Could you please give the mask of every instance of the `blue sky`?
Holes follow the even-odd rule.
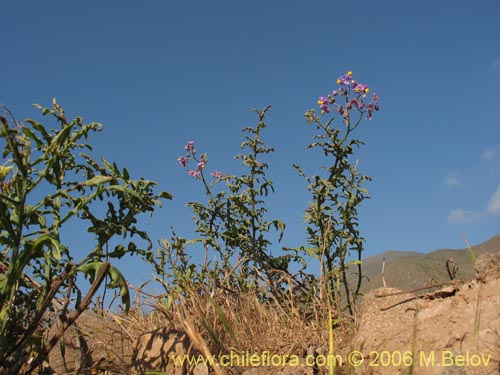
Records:
[[[231,173],[240,170],[238,162],[232,160],[242,140],[241,127],[257,123],[252,109],[272,104],[263,140],[277,151],[269,160],[269,177],[275,182],[276,194],[269,201],[270,216],[287,222],[284,242],[275,248],[304,244],[302,215],[308,200],[305,182],[291,169],[294,162],[311,171],[326,163],[316,154],[303,150],[315,133],[304,123],[303,112],[316,106],[317,97],[335,90],[337,77],[351,69],[355,79],[367,83],[380,97],[381,110],[372,121],[363,123],[357,135],[367,143],[359,153],[361,170],[374,178],[368,186],[371,197],[360,210],[360,229],[366,239],[366,257],[390,249],[428,251],[439,248],[464,248],[463,235],[474,245],[500,232],[500,9],[499,1],[393,1],[327,2],[305,1],[200,1],[180,2],[168,1],[44,2],[8,0],[2,3],[0,42],[0,100],[20,118],[40,116],[30,105],[35,102],[47,106],[55,96],[69,116],[83,116],[85,120],[104,123],[104,132],[93,138],[94,152],[127,167],[133,176],[154,179],[175,197],[145,223],[154,241],[168,236],[172,224],[180,235],[189,237],[194,226],[186,201],[204,200],[202,185],[189,177],[176,160],[188,140],[195,140],[198,150],[209,153],[208,169]],[[149,268],[130,261],[122,266],[132,281],[147,279]],[[85,253],[84,243],[77,233],[67,240],[78,252]]]

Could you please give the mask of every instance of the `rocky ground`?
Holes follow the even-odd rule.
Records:
[[[453,284],[441,290],[418,297],[410,293],[403,293],[395,289],[376,289],[364,298],[361,308],[362,314],[358,333],[352,348],[361,351],[363,374],[399,374],[410,373],[410,366],[413,374],[500,374],[500,253],[481,255],[476,265],[477,279],[467,284]]]
[[[476,279],[468,283],[453,283],[437,291],[417,295],[388,288],[374,290],[364,297],[361,306],[357,332],[350,345],[338,351],[341,358],[335,369],[335,374],[438,374],[442,375],[461,374],[500,374],[500,253],[481,255],[476,264]],[[101,318],[86,315],[65,337],[63,362],[61,349],[51,352],[50,363],[56,374],[76,373],[79,367],[88,367],[80,373],[106,374],[145,373],[153,370],[176,375],[183,375],[189,372],[198,375],[212,373],[206,366],[188,367],[175,367],[165,359],[172,353],[180,355],[196,350],[190,347],[190,339],[185,332],[163,328],[139,335],[135,345],[131,345],[132,334],[122,323],[110,321],[103,323]],[[250,375],[265,374],[308,375],[328,373],[326,367],[311,367],[304,364],[305,353],[300,353],[300,365],[284,367],[224,368],[225,373]],[[309,354],[318,356],[327,354],[312,350]]]

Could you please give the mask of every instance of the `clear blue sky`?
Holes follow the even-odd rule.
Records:
[[[175,197],[145,223],[154,241],[168,236],[170,224],[182,235],[189,237],[194,226],[186,201],[204,199],[202,185],[189,177],[176,160],[188,140],[195,140],[198,150],[209,153],[208,170],[239,171],[238,162],[231,159],[239,150],[242,126],[256,123],[252,108],[273,104],[263,139],[278,151],[270,159],[269,177],[275,181],[276,194],[269,202],[270,217],[283,219],[287,224],[284,242],[275,246],[298,246],[304,242],[302,215],[307,203],[306,184],[290,167],[295,162],[311,171],[325,162],[303,148],[314,134],[303,119],[303,112],[316,106],[317,97],[333,91],[337,77],[351,69],[356,80],[367,82],[380,97],[381,110],[371,122],[364,122],[357,135],[367,143],[360,153],[360,169],[375,179],[368,186],[371,197],[360,211],[361,230],[366,239],[366,257],[389,249],[427,251],[439,248],[464,248],[463,235],[474,245],[500,233],[500,1],[362,1],[358,2],[294,1],[163,1],[43,2],[3,0],[0,13],[0,100],[20,118],[40,116],[30,105],[35,102],[48,106],[55,96],[70,116],[82,115],[85,120],[104,123],[104,132],[94,137],[95,152],[128,168],[133,176],[156,180]],[[132,281],[146,279],[150,269],[131,261],[122,267]],[[84,253],[83,242],[76,236],[70,239],[75,252]]]

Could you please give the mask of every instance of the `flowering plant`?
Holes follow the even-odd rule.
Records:
[[[370,90],[367,84],[359,83],[352,78],[352,72],[350,71],[337,79],[338,88],[328,95],[319,97],[318,103],[322,116],[331,113],[340,115],[345,126],[344,128],[333,128],[335,117],[331,117],[325,124],[315,110],[309,110],[304,115],[309,126],[314,124],[319,133],[313,137],[315,141],[306,147],[311,149],[319,148],[330,162],[330,166],[322,168],[327,171],[324,176],[318,175],[309,176],[297,165],[293,165],[298,173],[305,178],[308,184],[307,188],[311,196],[311,200],[306,210],[305,215],[308,247],[298,248],[308,254],[320,259],[323,277],[328,281],[330,291],[338,302],[343,295],[347,300],[347,306],[352,315],[355,299],[359,295],[362,277],[361,272],[361,255],[364,240],[358,229],[358,208],[367,197],[368,191],[362,187],[366,181],[370,181],[371,177],[361,174],[358,170],[359,159],[353,159],[355,148],[365,144],[360,140],[353,138],[352,134],[364,118],[371,120],[374,112],[379,110],[379,96],[372,94],[371,101],[367,103],[367,97]],[[347,275],[348,267],[357,266],[357,279],[355,287],[351,287]],[[357,260],[348,262],[352,250],[357,253]],[[340,284],[345,288],[340,293]]]
[[[190,169],[187,170],[188,175],[194,178],[202,180],[205,186],[207,194],[210,194],[210,187],[207,183],[203,171],[208,161],[207,154],[203,153],[199,158],[196,155],[197,151],[195,147],[194,141],[190,141],[185,145],[186,155],[178,157],[178,161],[182,167],[187,167],[190,161],[192,160],[196,163],[196,167],[194,170]],[[218,171],[214,171],[209,174],[216,180],[212,184],[218,182],[223,176],[222,172]]]
[[[177,237],[163,243],[164,252],[161,256],[169,261],[170,269],[174,272],[171,284],[182,283],[186,278],[198,280],[204,285],[209,285],[215,288],[221,286],[235,291],[246,291],[256,287],[263,282],[270,286],[271,293],[279,293],[281,273],[288,274],[288,263],[294,258],[289,255],[273,256],[269,250],[271,242],[265,235],[273,228],[278,232],[278,242],[282,238],[285,225],[281,220],[266,220],[265,197],[274,190],[272,181],[266,178],[267,164],[260,160],[262,156],[274,152],[274,149],[266,147],[261,139],[262,130],[267,126],[264,120],[269,107],[262,110],[255,110],[260,118],[257,127],[244,127],[245,139],[241,146],[248,153],[236,155],[235,159],[240,159],[249,172],[239,176],[226,174],[216,171],[209,173],[215,179],[209,185],[204,173],[208,160],[206,152],[199,157],[193,141],[188,142],[185,148],[186,154],[177,158],[182,167],[187,167],[191,161],[196,162],[196,169],[186,170],[190,176],[203,182],[208,200],[206,204],[195,202],[187,203],[193,209],[196,232],[202,237],[191,241],[181,240]],[[215,260],[203,264],[198,271],[193,271],[197,266],[185,256],[183,245],[200,243],[204,246],[207,256],[212,250],[216,252]],[[222,181],[225,183],[216,194],[213,190],[215,184]],[[175,251],[178,256],[172,256]]]
[[[292,275],[288,267],[291,260],[298,261],[305,267],[304,257],[308,255],[318,258],[321,263],[322,278],[327,281],[330,293],[337,302],[344,296],[351,314],[361,283],[361,255],[364,240],[358,230],[358,208],[367,197],[367,191],[362,185],[371,178],[358,172],[358,160],[353,159],[355,148],[363,145],[363,141],[352,138],[352,134],[364,118],[370,120],[379,108],[379,97],[374,93],[370,95],[369,85],[354,80],[351,70],[337,79],[338,87],[326,96],[320,96],[318,102],[321,115],[331,114],[340,116],[345,126],[341,128],[333,128],[334,116],[324,123],[314,109],[304,113],[308,125],[314,125],[319,132],[307,149],[320,148],[331,164],[324,176],[316,175],[308,176],[297,164],[292,166],[306,179],[311,199],[305,211],[307,245],[292,249],[296,255],[272,256],[268,248],[271,243],[265,236],[272,225],[279,231],[279,240],[283,235],[285,224],[279,220],[265,221],[264,197],[274,190],[272,182],[265,177],[268,165],[259,160],[259,156],[275,151],[264,146],[260,138],[261,132],[266,126],[263,120],[270,106],[259,112],[259,124],[254,128],[244,128],[244,132],[251,133],[241,147],[250,149],[249,155],[237,155],[249,169],[249,174],[240,176],[225,175],[220,172],[210,173],[216,180],[211,184],[207,183],[204,172],[208,159],[205,153],[198,157],[192,140],[185,145],[186,154],[177,158],[182,167],[187,167],[192,160],[196,163],[196,168],[187,171],[190,176],[202,180],[209,198],[207,204],[192,202],[188,203],[195,213],[196,230],[202,237],[194,242],[202,242],[206,250],[214,249],[218,252],[220,263],[214,263],[211,268],[204,264],[201,272],[189,274],[201,279],[218,280],[215,284],[230,284],[242,290],[259,281],[265,281],[279,301],[281,276],[302,283],[296,278],[302,271]],[[346,271],[352,266],[358,266],[358,279],[354,288],[350,286]],[[213,184],[225,180],[227,190],[214,195],[212,191]],[[181,256],[185,266],[172,268],[192,270],[196,266],[186,267],[187,257]],[[357,252],[357,260],[348,262],[351,251]],[[173,242],[187,245],[188,241],[177,241]],[[306,275],[306,280],[315,279],[310,275]],[[339,285],[345,286],[342,293]],[[240,272],[234,271],[241,265]],[[177,251],[185,249],[178,246]],[[167,244],[166,249],[173,248]]]
[[[330,94],[326,96],[321,96],[318,101],[321,111],[323,115],[332,111],[338,112],[341,115],[346,119],[349,117],[349,113],[352,109],[356,109],[361,112],[367,112],[366,118],[370,120],[373,118],[373,112],[379,110],[378,102],[379,98],[374,92],[372,95],[372,100],[370,103],[366,103],[367,94],[368,94],[370,90],[367,84],[356,82],[352,77],[352,71],[350,71],[339,77],[336,82],[340,85],[340,88],[336,89]],[[340,98],[344,96],[345,103],[339,104],[337,98]]]

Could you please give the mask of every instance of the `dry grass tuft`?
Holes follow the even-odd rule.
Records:
[[[173,329],[186,332],[197,351],[203,354],[205,358],[233,353],[252,355],[268,352],[272,355],[289,356],[293,354],[302,357],[312,354],[329,354],[329,311],[319,296],[305,307],[298,305],[297,301],[290,298],[280,301],[270,298],[262,298],[262,291],[249,292],[242,294],[232,293],[225,289],[210,294],[202,287],[191,283],[180,293],[171,292],[168,300],[162,296],[157,297],[143,293],[139,290],[128,314],[109,311],[101,311],[97,314],[92,314],[92,321],[81,323],[80,330],[89,343],[105,349],[105,355],[110,361],[88,364],[98,375],[100,370],[105,369],[111,374],[123,375],[134,373],[131,366],[135,342],[142,334],[162,328]],[[341,314],[334,315],[335,326],[333,330],[335,346],[335,352],[348,345],[354,333],[354,324],[351,319],[343,319]],[[211,370],[221,375],[223,370],[215,367]],[[102,327],[107,327],[104,333]],[[109,333],[109,340],[105,336]]]
[[[136,309],[128,322],[139,331],[167,326],[167,327],[184,330],[189,336],[195,347],[205,356],[215,356],[231,352],[257,354],[267,351],[272,354],[285,355],[328,354],[329,346],[329,310],[319,297],[305,309],[290,298],[284,301],[277,301],[271,298],[263,300],[259,291],[238,294],[222,289],[216,293],[209,293],[198,285],[191,284],[184,287],[183,293],[175,296],[175,303],[168,303],[160,298],[146,297],[142,303],[153,306],[154,310],[146,314],[138,314]],[[348,345],[354,333],[354,322],[333,311],[335,325],[333,332],[336,351]]]

